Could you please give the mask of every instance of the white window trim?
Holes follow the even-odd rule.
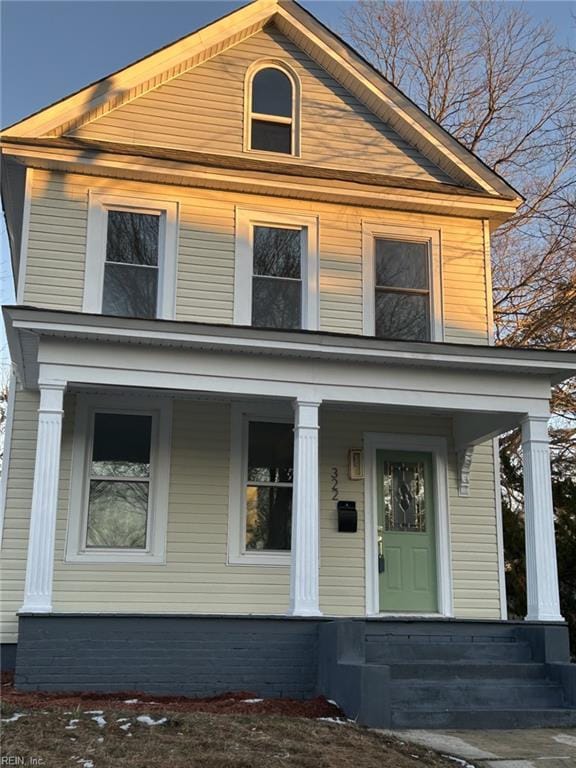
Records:
[[[136,197],[104,193],[90,190],[88,194],[88,214],[86,260],[83,306],[83,312],[102,314],[102,305],[107,234],[107,215],[109,210],[120,210],[137,213],[160,215],[159,251],[158,256],[158,297],[156,318],[161,319],[174,319],[176,310],[176,293],[179,204],[140,196]]]
[[[375,240],[380,237],[395,240],[424,243],[428,245],[430,290],[430,341],[444,341],[443,303],[442,294],[441,239],[441,230],[425,228],[411,225],[362,220],[363,294],[363,335],[375,336]]]
[[[436,519],[436,553],[438,609],[438,615],[449,617],[453,615],[450,518],[448,484],[448,462],[446,438],[439,436],[431,436],[365,432],[363,436],[363,442],[365,457],[365,478],[364,487],[365,509],[365,561],[366,583],[366,615],[381,615],[379,604],[379,576],[378,571],[376,450],[400,451],[419,451],[432,453],[433,459],[434,496]]]
[[[281,552],[264,551],[254,552],[247,552],[245,546],[246,514],[245,491],[247,480],[248,450],[248,425],[250,421],[261,421],[287,423],[293,424],[294,419],[288,408],[284,411],[275,406],[270,407],[233,403],[231,407],[231,439],[230,458],[228,544],[227,565],[274,566],[290,567],[291,559],[291,551]]]
[[[66,546],[66,561],[72,563],[128,563],[165,564],[166,537],[169,491],[172,418],[172,401],[164,399],[133,396],[127,398],[79,394],[77,398],[71,477],[69,512]],[[107,549],[86,549],[85,544],[88,506],[87,501],[90,455],[92,444],[93,416],[95,412],[126,414],[142,413],[153,415],[151,452],[150,501],[147,525],[147,545],[145,550]]]
[[[236,211],[235,280],[234,299],[234,324],[248,326],[252,325],[253,244],[253,229],[257,225],[296,228],[302,230],[302,252],[301,271],[302,293],[302,330],[319,330],[319,251],[318,236],[319,230],[318,217],[314,216],[298,215],[267,209],[246,208],[237,206]]]
[[[287,63],[274,59],[261,59],[251,64],[246,71],[244,93],[244,140],[243,145],[244,151],[260,155],[267,158],[279,159],[284,158],[299,158],[301,154],[301,86],[299,77],[296,73]],[[255,76],[261,69],[274,68],[279,70],[288,77],[292,85],[292,119],[258,113],[252,113],[252,84]],[[291,154],[255,149],[251,148],[251,125],[253,116],[258,119],[285,124],[290,121],[292,127],[291,138],[292,150]]]

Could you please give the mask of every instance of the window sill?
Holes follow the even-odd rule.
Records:
[[[112,551],[110,552],[80,552],[73,554],[68,554],[65,559],[65,563],[78,564],[84,563],[93,564],[108,564],[112,563],[119,564],[123,564],[166,565],[166,560],[165,555],[148,552],[135,552],[131,553],[127,552]]]
[[[243,151],[247,154],[251,154],[264,159],[277,160],[288,159],[301,160],[301,155],[294,153],[277,152],[266,150],[254,149],[250,147],[246,147]]]
[[[291,557],[290,553],[285,554],[281,553],[267,553],[263,552],[261,553],[239,554],[229,555],[227,564],[233,566],[240,565],[238,566],[285,567],[290,567]]]

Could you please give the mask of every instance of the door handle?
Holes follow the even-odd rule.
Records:
[[[385,573],[385,561],[383,547],[383,538],[382,533],[383,531],[382,526],[378,526],[378,573]]]

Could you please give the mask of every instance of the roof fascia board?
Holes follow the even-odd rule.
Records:
[[[469,196],[382,186],[357,185],[347,182],[308,179],[272,174],[250,175],[245,171],[197,167],[191,168],[189,164],[168,160],[159,161],[154,159],[97,152],[91,160],[80,150],[70,150],[16,146],[8,148],[4,146],[5,151],[36,168],[88,175],[108,176],[183,186],[193,185],[215,189],[222,189],[291,198],[296,197],[395,210],[425,211],[469,218],[487,218],[499,224],[511,217],[517,209],[517,203],[499,197]]]
[[[519,195],[516,191],[439,126],[394,86],[387,81],[306,11],[294,2],[290,2],[288,11],[285,4],[280,4],[275,20],[280,30],[301,47],[303,38],[308,38],[333,62],[336,79],[342,80],[342,75],[338,76],[338,72],[344,70],[382,104],[382,112],[378,116],[390,123],[394,129],[453,177],[465,182],[470,180],[492,194]],[[431,144],[443,160],[436,156],[429,156]],[[349,83],[342,83],[350,90]],[[294,30],[300,38],[294,38]],[[360,97],[363,102],[367,99]]]
[[[277,8],[276,0],[257,0],[203,28],[119,71],[90,85],[76,93],[5,129],[1,136],[38,136],[48,133],[112,100],[120,99],[128,92],[160,72],[165,72],[177,68],[184,61],[198,55],[211,46],[219,46],[213,55],[217,55],[228,46],[227,41],[234,46],[238,41],[237,36],[248,30],[247,36],[257,31],[271,18]],[[177,71],[173,76],[183,74]]]

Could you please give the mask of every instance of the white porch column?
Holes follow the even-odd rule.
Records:
[[[25,586],[24,603],[21,610],[25,612],[50,612],[52,608],[52,589],[55,533],[58,495],[63,409],[63,397],[66,386],[64,382],[48,381],[40,382],[40,406],[38,412],[38,429],[30,525]]]
[[[525,527],[527,594],[527,620],[548,621],[563,621],[560,610],[551,480],[548,426],[548,417],[526,415],[522,422],[523,469],[524,479]]]
[[[294,471],[291,550],[290,601],[289,615],[301,616],[321,616],[319,608],[319,500],[318,413],[320,402],[311,402],[296,400],[294,404],[295,417],[294,438]]]

